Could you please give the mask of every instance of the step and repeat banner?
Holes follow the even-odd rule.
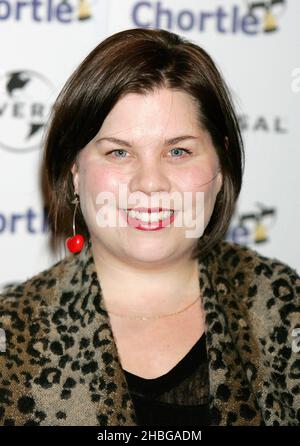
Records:
[[[38,175],[42,152],[42,141],[50,111],[55,99],[68,77],[88,53],[106,37],[124,29],[142,27],[161,28],[177,33],[202,46],[215,60],[232,92],[244,139],[246,160],[243,188],[226,239],[249,246],[264,255],[284,261],[300,272],[300,196],[299,192],[300,160],[300,0],[247,1],[243,0],[170,0],[155,1],[109,0],[0,0],[0,35],[1,49],[0,72],[0,288],[10,283],[19,282],[48,267],[65,255],[65,251],[55,254],[50,251],[46,212],[43,204]]]

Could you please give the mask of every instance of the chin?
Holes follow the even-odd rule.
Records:
[[[125,248],[123,252],[124,252],[127,258],[141,262],[150,263],[163,261],[169,258],[175,253],[178,252],[178,247],[176,244],[172,244],[172,246],[167,246],[166,244],[158,243],[151,241],[151,243],[144,243],[140,242],[136,244],[138,246],[129,246]]]

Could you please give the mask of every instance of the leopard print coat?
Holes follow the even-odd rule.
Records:
[[[0,298],[0,326],[6,335],[6,351],[0,352],[0,425],[137,426],[136,415],[120,360],[102,295],[89,242],[80,254],[71,254],[48,269],[22,283],[6,289]],[[295,270],[274,258],[268,258],[245,246],[221,240],[199,266],[199,283],[206,315],[207,354],[209,363],[210,415],[212,425],[300,425],[300,353],[293,346],[293,329],[300,328],[300,280]]]

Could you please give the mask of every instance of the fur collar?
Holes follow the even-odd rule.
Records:
[[[209,361],[210,413],[213,425],[270,425],[299,424],[300,402],[299,379],[299,353],[292,353],[291,330],[300,326],[300,280],[295,271],[282,262],[264,257],[247,247],[223,241],[218,243],[208,256],[199,263],[199,283],[206,315],[207,352]],[[80,253],[68,256],[49,269],[23,283],[8,290],[0,301],[0,325],[12,333],[9,348],[13,346],[17,334],[13,328],[17,317],[21,320],[26,334],[26,347],[20,356],[23,363],[5,372],[9,380],[13,371],[20,377],[19,383],[12,383],[18,396],[25,392],[24,373],[30,376],[30,393],[39,412],[46,415],[38,424],[53,425],[137,425],[134,408],[120,362],[109,319],[104,303],[96,271],[90,243]],[[17,420],[16,424],[24,424],[30,415],[21,412],[13,404],[7,407],[7,416]],[[31,313],[24,313],[24,308],[29,305]],[[58,412],[65,414],[60,420],[57,416]]]

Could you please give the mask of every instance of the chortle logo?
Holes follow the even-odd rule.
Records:
[[[255,1],[245,0],[247,5],[248,13],[251,15],[259,16],[262,27],[262,31],[268,33],[276,31],[279,29],[278,20],[285,11],[286,10],[287,2],[286,0],[275,0]]]
[[[263,33],[271,33],[280,29],[280,20],[287,7],[287,0],[268,0],[262,1],[238,0],[217,1],[213,2],[206,0],[207,1],[198,2],[197,6],[190,5],[190,8],[172,9],[171,2],[167,6],[161,1],[150,2],[138,1],[134,4],[131,15],[134,24],[138,27],[154,27],[159,28],[167,26],[170,31],[174,30],[185,32],[193,30],[198,33],[215,32],[222,35],[243,33],[246,36],[254,36]]]
[[[51,104],[51,98],[54,92],[54,88],[49,80],[44,76],[34,71],[27,70],[21,71],[11,71],[0,75],[0,148],[10,151],[20,153],[31,151],[39,148],[41,143],[44,128],[50,113]]]
[[[255,211],[236,213],[234,217],[235,223],[231,225],[226,235],[226,240],[241,243],[247,243],[262,244],[270,241],[270,234],[272,227],[274,227],[276,223],[278,211],[276,208],[267,206],[260,202],[256,202],[255,205],[259,209]]]
[[[95,0],[91,2],[92,1],[86,0],[79,0],[77,10],[77,14],[78,20],[83,20],[90,19],[92,16],[92,5],[94,5],[95,1]]]
[[[52,22],[57,21],[63,23],[71,23],[78,20],[81,21],[89,19],[93,17],[92,11],[95,5],[98,0],[21,0],[0,0],[0,22],[14,20],[18,22],[25,20],[30,20],[34,22]]]

